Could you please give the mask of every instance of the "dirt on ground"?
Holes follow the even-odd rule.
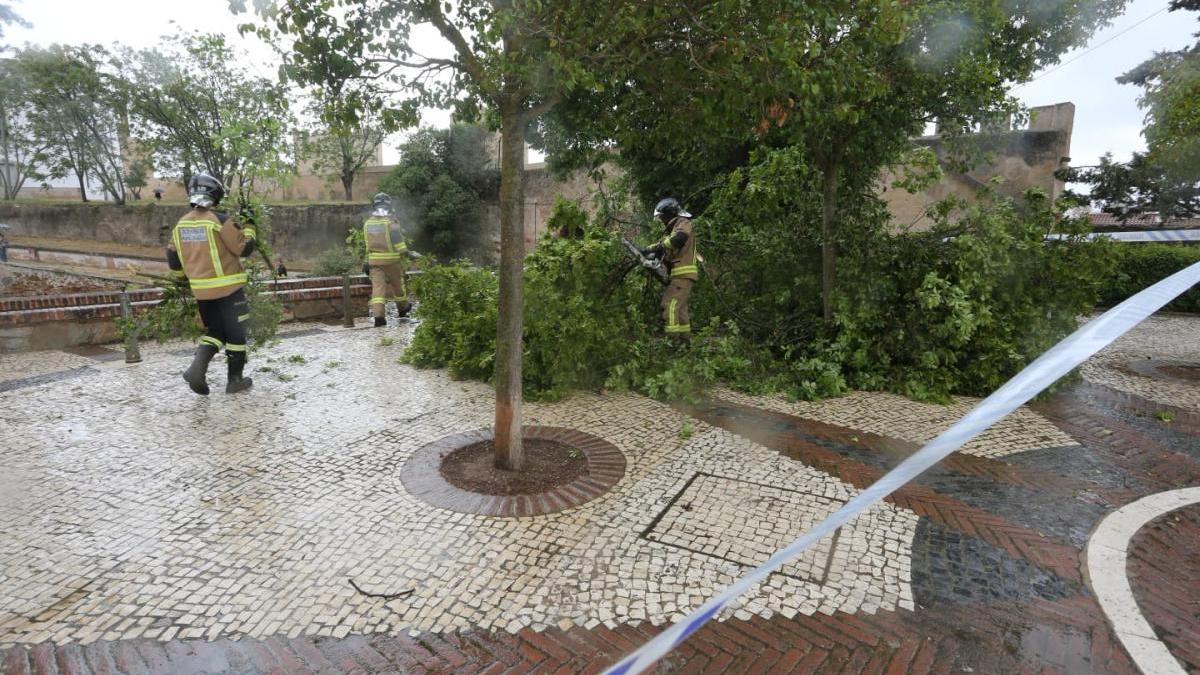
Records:
[[[93,280],[70,275],[47,272],[19,272],[8,270],[0,270],[0,297],[18,297],[89,292],[120,289],[120,284],[97,279]]]
[[[468,491],[484,494],[510,496],[542,493],[573,481],[587,473],[588,465],[586,457],[580,450],[566,444],[540,439],[525,439],[523,444],[525,456],[525,468],[517,472],[498,469],[494,464],[494,442],[490,440],[475,443],[455,450],[443,458],[440,473],[451,484]]]

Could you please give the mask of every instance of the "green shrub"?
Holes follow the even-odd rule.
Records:
[[[357,274],[362,264],[361,257],[354,255],[347,247],[339,247],[324,251],[319,255],[313,268],[313,275],[318,277],[331,276],[341,276],[347,273]]]
[[[1200,261],[1200,247],[1175,244],[1163,244],[1124,243],[1116,245],[1117,264],[1105,281],[1100,302],[1106,306],[1114,306],[1147,287],[1195,263]],[[1183,312],[1200,312],[1200,287],[1195,287],[1167,306],[1168,310]]]
[[[358,274],[365,259],[365,235],[361,227],[354,227],[349,229],[344,246],[327,250],[320,254],[313,269],[313,276],[341,276],[346,273]]]

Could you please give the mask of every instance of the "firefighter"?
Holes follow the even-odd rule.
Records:
[[[167,260],[173,277],[181,283],[187,281],[197,301],[204,330],[191,365],[182,375],[195,394],[208,395],[210,391],[206,378],[209,363],[221,349],[225,349],[228,367],[226,394],[235,393],[251,388],[253,379],[242,376],[246,361],[246,322],[249,317],[244,287],[248,279],[240,259],[254,252],[256,232],[252,225],[243,226],[214,209],[225,195],[224,185],[213,176],[201,172],[188,181],[189,203],[194,208],[175,225],[167,251]]]
[[[669,271],[670,279],[661,301],[666,335],[671,337],[690,338],[691,328],[689,320],[688,303],[691,290],[698,277],[697,254],[695,240],[692,234],[691,214],[683,210],[678,200],[668,196],[657,203],[653,216],[664,225],[664,238],[652,246],[642,250],[643,254],[664,261]]]
[[[373,212],[364,224],[367,261],[364,265],[364,273],[368,275],[372,283],[372,294],[370,305],[375,327],[386,327],[385,308],[387,302],[395,301],[399,317],[405,317],[411,309],[405,282],[407,249],[400,226],[393,217],[391,196],[379,192],[373,199]]]

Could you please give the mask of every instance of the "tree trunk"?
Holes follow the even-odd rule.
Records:
[[[836,248],[834,238],[838,204],[838,163],[832,160],[822,165],[823,177],[822,254],[822,295],[823,319],[828,322],[833,320],[833,297],[836,275]]]
[[[87,196],[84,175],[82,172],[78,171],[76,173],[82,202],[87,202],[89,201]]]
[[[501,244],[499,271],[499,296],[495,372],[496,403],[495,424],[495,464],[497,468],[516,471],[523,468],[524,461],[522,436],[523,272],[524,240],[523,213],[523,172],[524,130],[519,111],[513,105],[501,112],[501,173],[500,196]]]
[[[344,190],[345,200],[348,202],[353,200],[353,186],[354,174],[351,172],[342,172],[341,179]]]

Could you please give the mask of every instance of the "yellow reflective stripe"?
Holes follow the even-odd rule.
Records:
[[[679,265],[672,268],[671,275],[673,277],[693,273],[698,273],[698,266],[693,264],[694,265]]]
[[[404,258],[400,253],[395,253],[369,252],[368,257],[368,261],[392,261],[401,260]]]
[[[224,271],[221,262],[215,234],[216,230],[212,227],[212,223],[208,221],[208,240],[215,277],[219,278],[224,276]]]
[[[661,243],[665,247],[670,249],[674,249],[674,247],[671,243],[671,235],[669,235],[663,239]]]
[[[186,274],[181,270],[171,270],[169,275],[173,278],[177,280],[181,280],[186,279]]]
[[[668,326],[665,331],[668,333],[691,333],[690,325],[676,325],[672,326]]]
[[[234,344],[230,343],[226,345],[226,352],[243,352],[247,351],[246,345],[242,344]]]
[[[372,297],[369,302],[369,304],[386,304],[386,298],[380,297]]]
[[[230,285],[243,284],[247,283],[247,274],[244,272],[236,274],[204,279],[192,279],[189,284],[193,290],[201,290],[225,287]]]
[[[175,248],[177,254],[182,261],[183,254],[180,237],[179,230],[179,225],[177,225],[173,231],[172,235]]]
[[[242,231],[244,235],[248,238],[252,239],[256,238],[256,234],[257,234],[256,230],[252,227],[245,227]]]
[[[406,252],[407,248],[405,242],[401,242],[394,245],[393,250],[397,253],[402,253]]]
[[[205,336],[200,339],[201,343],[210,345],[216,347],[219,351],[224,345],[221,341],[213,337]]]
[[[237,320],[239,322],[243,322],[247,321],[250,317],[250,315],[248,314],[238,315]]]
[[[676,310],[678,299],[672,298],[669,304],[668,313],[668,327],[672,327],[677,325],[676,314]]]

